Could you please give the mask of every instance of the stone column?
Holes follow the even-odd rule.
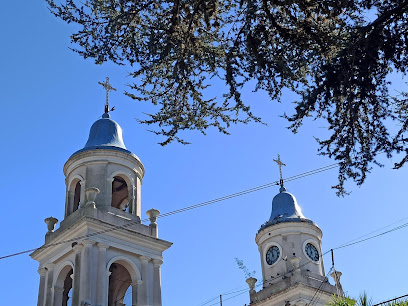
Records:
[[[81,242],[84,246],[82,253],[82,268],[83,274],[80,281],[81,291],[80,298],[81,296],[80,303],[84,302],[91,303],[92,295],[91,294],[92,286],[91,277],[92,269],[91,271],[92,263],[92,247],[95,243],[95,241],[89,240],[85,240]]]
[[[140,297],[141,286],[143,282],[139,280],[135,282],[132,282],[131,287],[132,285],[132,306],[139,306],[141,302],[139,301]]]
[[[40,275],[40,280],[38,298],[38,306],[44,306],[45,298],[45,288],[46,276],[47,270],[44,268],[40,268],[39,267],[38,272]]]
[[[98,260],[97,283],[97,305],[107,305],[108,303],[106,299],[106,292],[108,292],[108,277],[106,273],[106,251],[109,247],[110,246],[100,243],[97,244],[98,248]]]
[[[141,179],[143,179],[138,176],[136,176],[135,187],[136,188],[135,193],[135,202],[136,210],[134,214],[140,217],[141,217]]]
[[[160,306],[162,305],[161,298],[161,276],[160,267],[163,262],[162,260],[158,259],[154,259],[152,260],[154,269],[153,276],[153,305],[156,306]]]
[[[109,177],[108,179],[107,177],[106,194],[106,199],[105,204],[101,204],[103,205],[110,206],[112,205],[112,184],[114,180],[114,178]]]
[[[85,191],[86,184],[85,180],[82,180],[79,182],[81,187],[80,194],[80,207],[78,207],[78,209],[81,208],[85,207],[86,202]],[[72,202],[73,204],[73,199]]]
[[[80,288],[80,282],[81,276],[80,278],[81,270],[81,251],[83,247],[82,245],[78,244],[77,244],[73,247],[75,254],[74,266],[73,275],[72,296],[72,305],[78,305],[80,304],[79,300]]]
[[[54,296],[54,303],[53,301],[52,305],[58,305],[56,306],[62,305],[63,295],[64,288],[56,287],[56,286],[51,290],[53,290]]]
[[[53,294],[52,288],[53,286],[53,281],[55,264],[51,263],[46,265],[47,273],[46,296],[45,305],[48,306],[52,306]]]
[[[136,210],[135,191],[135,187],[133,183],[132,184],[131,186],[128,186],[128,190],[129,208],[129,213],[136,215],[137,211]],[[133,182],[133,179],[132,180]]]
[[[140,303],[137,305],[143,306],[147,306],[148,304],[148,263],[151,259],[150,257],[144,256],[140,256],[141,264],[141,273],[142,281],[143,281],[139,295],[140,295]]]
[[[64,218],[65,218],[71,213],[70,209],[71,205],[71,200],[73,192],[69,190],[69,186],[67,185],[66,188],[66,193],[65,210],[65,214]],[[66,178],[66,185],[68,182]]]

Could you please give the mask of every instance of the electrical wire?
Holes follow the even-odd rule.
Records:
[[[332,267],[326,275],[324,280],[317,289],[313,296],[311,300],[306,306],[309,306],[312,302],[314,306],[315,305],[316,305],[320,298],[318,296],[319,291],[322,290],[323,290],[323,286],[327,283],[328,283],[328,276],[332,270],[334,268]],[[314,302],[313,300],[316,298],[316,299]]]
[[[343,244],[337,247],[333,248],[333,250],[344,248],[364,242],[368,240],[373,239],[400,229],[404,228],[408,226],[408,222],[393,228],[387,231],[385,231],[379,234],[363,239],[357,241],[353,241],[356,239],[350,240],[355,242]],[[381,228],[364,235],[358,238],[365,237],[370,234],[373,233],[377,232],[382,229],[387,228],[392,225],[408,219],[408,217],[392,223]],[[264,280],[258,284],[257,287],[264,284],[265,283],[271,281],[269,280]],[[288,271],[281,277],[283,277],[287,275],[287,274],[291,273],[295,270],[293,269]],[[299,266],[299,269],[310,263],[311,262],[307,262]],[[330,252],[331,252],[331,249],[322,254],[322,257],[326,255]],[[331,268],[329,272],[326,276],[326,277],[328,283],[327,275],[331,272],[332,268]],[[203,306],[209,303],[206,303],[199,306]],[[244,290],[248,291],[248,288]],[[217,297],[211,300],[211,301],[217,298]],[[308,305],[312,302],[311,300]],[[241,292],[239,295],[242,294]],[[314,298],[313,296],[312,301]]]
[[[364,242],[381,236],[392,232],[398,230],[399,230],[408,226],[408,222],[393,228],[387,231],[385,231],[376,235],[363,239],[350,243],[338,246],[338,247],[332,249],[334,250],[343,248],[347,247]]]
[[[227,200],[265,189],[274,186],[279,185],[279,181],[276,181],[248,189],[228,195],[207,201],[172,211],[159,215],[158,218],[162,218],[195,209]],[[149,221],[149,217],[145,219],[141,220],[129,222],[124,225],[110,225],[109,224],[110,228],[93,233],[54,243],[50,244],[46,244],[40,247],[27,250],[3,256],[0,257],[0,260],[36,251],[37,250],[43,249],[67,243],[73,242],[120,229],[126,229],[127,227],[142,223]],[[339,163],[335,163],[330,165],[319,168],[312,170],[296,175],[284,179],[285,182],[296,180],[325,171],[333,169],[338,167]]]

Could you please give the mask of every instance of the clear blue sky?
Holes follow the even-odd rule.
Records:
[[[107,76],[119,91],[112,94],[112,103],[116,108],[111,117],[123,127],[125,144],[144,162],[146,173],[142,188],[142,213],[153,207],[166,212],[278,180],[278,170],[271,160],[279,153],[286,164],[283,175],[290,176],[334,163],[329,159],[318,156],[314,136],[325,137],[325,122],[308,122],[296,136],[285,128],[287,124],[279,115],[292,111],[291,96],[286,95],[282,104],[271,102],[265,94],[247,91],[243,97],[252,105],[254,113],[262,115],[267,125],[233,126],[229,137],[210,130],[206,137],[193,132],[185,136],[193,143],[187,147],[176,143],[162,148],[156,143],[162,140],[137,123],[135,118],[143,118],[143,113],[152,110],[151,106],[134,102],[122,94],[131,79],[127,77],[127,67],[120,68],[109,64],[97,66],[90,60],[84,60],[68,49],[71,27],[49,14],[44,1],[5,1],[0,12],[0,40],[3,44],[0,50],[1,152],[0,165],[1,173],[0,256],[43,245],[46,228],[44,218],[51,216],[63,219],[65,195],[63,164],[73,152],[83,147],[87,139],[90,126],[103,112],[104,92],[97,83]],[[165,254],[162,268],[163,306],[198,306],[222,294],[246,288],[245,277],[234,261],[235,257],[242,259],[248,268],[257,272],[256,278],[261,279],[260,258],[254,239],[258,228],[270,217],[271,201],[279,189],[275,187],[210,206],[159,220],[160,237],[175,243]],[[385,161],[385,168],[375,167],[362,188],[348,183],[349,196],[339,199],[330,187],[336,184],[336,169],[288,183],[286,188],[296,196],[306,217],[315,221],[323,231],[323,249],[328,250],[367,233],[408,217],[407,194],[407,167],[397,171],[390,168],[397,159]],[[349,295],[356,296],[364,290],[377,302],[408,293],[406,276],[408,272],[406,261],[408,228],[378,238],[336,251],[336,268],[343,272],[342,283]],[[36,305],[39,280],[36,262],[26,254],[0,261],[2,276],[0,291],[1,305]],[[224,302],[224,305],[242,305],[249,302],[246,293]],[[327,272],[330,267],[330,259],[327,255],[324,259]],[[396,86],[406,86],[399,80]]]

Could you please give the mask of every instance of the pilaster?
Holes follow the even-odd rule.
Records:
[[[37,305],[40,306],[44,306],[45,298],[45,294],[46,283],[45,285],[46,279],[47,269],[43,268],[39,268],[38,271],[38,272],[40,275],[40,280],[38,297],[38,301]]]
[[[84,273],[81,276],[80,287],[81,285],[81,294],[80,292],[81,299],[81,303],[84,302],[91,303],[93,282],[91,281],[92,265],[92,247],[95,243],[95,241],[89,240],[85,240],[81,242],[84,247],[82,251],[82,265],[81,269]]]
[[[53,293],[52,289],[54,273],[55,264],[54,263],[50,263],[46,265],[47,272],[46,281],[46,296],[45,305],[48,306],[52,306],[53,297]]]
[[[143,283],[142,284],[140,292],[140,306],[147,306],[148,304],[148,263],[151,259],[150,257],[144,256],[140,256],[141,264],[141,275]]]
[[[109,246],[102,243],[97,243],[98,249],[98,269],[97,273],[98,277],[97,294],[97,305],[107,305],[107,297],[106,292],[108,292],[108,278],[109,278],[106,273],[106,252],[109,247]]]
[[[144,282],[140,281],[136,281],[131,284],[132,288],[132,306],[135,306],[142,305],[141,297],[142,283]]]
[[[73,275],[73,279],[72,292],[73,290],[72,299],[72,305],[79,305],[80,292],[81,266],[81,252],[83,248],[83,245],[77,244],[73,246],[73,248],[75,253],[74,268]]]
[[[156,306],[160,306],[162,305],[161,296],[161,273],[160,268],[163,261],[159,259],[154,259],[152,260],[154,269],[153,276],[153,305]]]

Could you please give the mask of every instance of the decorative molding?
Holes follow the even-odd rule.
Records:
[[[82,183],[80,182],[84,182],[85,181],[83,177],[81,175],[77,174],[76,174],[71,177],[69,177],[69,180],[67,186],[68,190],[72,191],[71,190],[73,189],[70,189],[72,184],[75,179],[79,180],[81,185],[82,188]]]
[[[111,258],[106,266],[106,271],[109,271],[110,266],[114,263],[118,263],[124,266],[128,271],[131,277],[132,281],[136,281],[141,280],[141,274],[139,269],[135,263],[130,260],[126,257],[122,256],[116,256],[112,258]]]
[[[98,249],[100,251],[106,251],[110,246],[106,244],[104,244],[100,242],[97,243]]]
[[[139,286],[143,284],[143,281],[141,280],[136,280],[136,281],[131,283],[131,286]]]
[[[45,268],[49,271],[53,271],[56,265],[55,263],[49,263],[45,265]]]
[[[147,256],[140,256],[139,259],[143,262],[147,262],[151,260],[151,258]]]
[[[82,249],[84,246],[80,244],[77,244],[73,246],[73,249],[76,254],[80,253]]]
[[[152,259],[152,260],[154,267],[160,267],[161,265],[162,263],[163,265],[163,260],[159,259]]]
[[[96,243],[95,241],[88,239],[84,240],[80,243],[82,244],[86,247],[90,247]]]
[[[40,275],[41,276],[45,276],[47,272],[47,269],[45,268],[40,268],[39,267],[38,272]]]
[[[52,292],[62,293],[64,290],[64,288],[54,286],[54,287],[51,288]]]

